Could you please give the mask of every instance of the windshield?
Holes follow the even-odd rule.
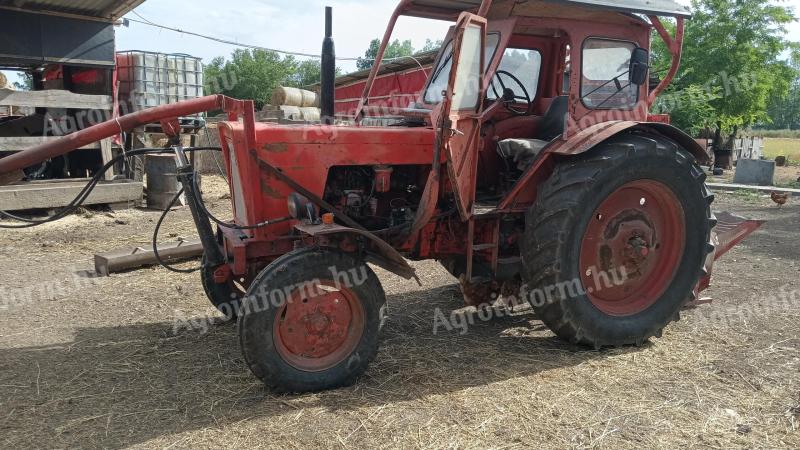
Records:
[[[453,56],[453,42],[451,39],[445,46],[444,52],[435,69],[432,73],[431,80],[424,95],[424,102],[429,104],[440,103],[443,98],[443,92],[447,89],[452,68]],[[500,33],[488,33],[486,42],[485,57],[487,68],[494,55],[500,42]]]

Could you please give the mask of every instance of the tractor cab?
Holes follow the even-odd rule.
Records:
[[[463,219],[468,218],[475,206],[496,206],[522,179],[548,146],[566,153],[573,151],[572,145],[564,145],[571,137],[588,130],[600,131],[612,123],[625,122],[647,123],[650,104],[669,82],[673,73],[651,91],[649,84],[649,53],[651,33],[654,28],[665,39],[674,56],[673,69],[677,70],[683,21],[689,14],[686,8],[672,1],[497,1],[408,0],[400,4],[386,33],[389,38],[397,18],[401,15],[453,21],[424,90],[413,108],[391,111],[406,118],[409,126],[426,124],[435,128],[452,164],[462,170],[450,173]],[[678,23],[678,36],[673,40],[657,16],[675,17]],[[356,117],[385,111],[363,100]],[[368,98],[371,85],[368,81],[364,97]]]

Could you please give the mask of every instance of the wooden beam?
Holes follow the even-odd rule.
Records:
[[[23,151],[38,145],[60,139],[60,137],[0,137],[0,152],[14,152]],[[101,143],[95,143],[80,148],[82,149],[101,149]]]
[[[15,211],[35,209],[50,209],[63,207],[70,203],[87,184],[83,182],[73,183],[60,182],[59,183],[21,184],[0,187],[0,210],[7,211]],[[143,191],[143,182],[113,182],[98,184],[89,196],[84,204],[89,205],[108,204],[140,201]]]
[[[25,175],[23,171],[20,170],[9,173],[0,174],[0,186],[10,185],[24,179]]]
[[[110,274],[142,267],[159,264],[151,245],[141,247],[120,249],[105,253],[95,255],[95,272],[101,276],[109,276]],[[161,259],[167,263],[202,257],[204,252],[202,244],[198,239],[190,241],[182,241],[166,244],[159,244],[158,248]]]
[[[0,89],[0,106],[33,107],[99,110],[111,111],[113,108],[113,102],[111,96],[76,94],[68,91],[62,90],[22,91],[16,91],[8,89]]]

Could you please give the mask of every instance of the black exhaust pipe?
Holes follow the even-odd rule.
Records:
[[[320,97],[321,117],[322,123],[332,125],[335,121],[335,78],[336,64],[335,45],[332,36],[332,7],[326,7],[326,14],[325,37],[322,50],[321,59],[321,86]]]

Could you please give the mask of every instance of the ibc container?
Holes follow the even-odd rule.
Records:
[[[116,57],[118,75],[120,102],[123,113],[129,113],[136,112],[141,110],[204,96],[203,64],[202,59],[182,54],[168,54],[140,51],[128,51],[118,53]],[[203,115],[198,114],[188,118],[201,119]]]

